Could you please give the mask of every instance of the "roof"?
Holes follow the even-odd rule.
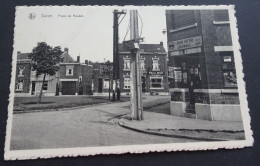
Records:
[[[143,52],[156,53],[166,53],[165,48],[164,50],[163,44],[140,44],[139,46],[142,51],[143,49]],[[125,50],[122,43],[120,43],[118,47],[119,47],[119,52],[129,52],[129,50]]]
[[[64,51],[63,55],[62,53],[63,63],[75,63],[76,62],[68,53],[68,51]]]
[[[18,53],[17,56],[17,60],[24,59],[29,59],[28,55],[29,57],[29,53]]]

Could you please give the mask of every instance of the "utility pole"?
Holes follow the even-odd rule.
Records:
[[[113,12],[114,16],[114,20],[113,31],[114,29],[113,38],[113,80],[112,84],[113,88],[113,101],[115,101],[115,91],[117,94],[117,100],[120,100],[120,88],[119,81],[120,77],[119,70],[120,70],[119,57],[118,42],[119,38],[118,35],[119,23],[118,21],[121,15],[125,15],[126,13],[127,12],[123,10],[123,11],[114,10]]]
[[[140,39],[138,29],[138,19],[137,10],[131,10],[130,13],[130,40],[133,40],[135,48],[131,50],[130,72],[130,74],[131,82],[130,80],[131,106],[131,118],[134,120],[142,120],[143,118],[143,110],[142,95],[141,78],[140,59],[140,54],[139,43]]]

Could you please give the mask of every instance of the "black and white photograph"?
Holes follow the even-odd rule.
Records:
[[[62,156],[85,156],[103,154],[138,153],[168,151],[225,149],[240,148],[252,146],[253,142],[248,105],[246,95],[241,55],[236,22],[234,6],[92,6],[16,6],[12,70],[5,149],[5,160],[47,158]]]

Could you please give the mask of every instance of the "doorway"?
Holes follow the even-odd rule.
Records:
[[[98,93],[102,93],[103,85],[103,79],[102,78],[98,78]]]
[[[34,82],[33,80],[32,85],[31,95],[35,95],[35,80]]]
[[[199,88],[201,83],[200,76],[200,72],[199,65],[193,65],[189,67],[189,88],[190,100],[190,104],[194,105],[195,103],[195,96],[194,89],[195,89]]]

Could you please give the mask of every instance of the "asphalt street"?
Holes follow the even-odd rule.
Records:
[[[38,149],[60,148],[79,147],[87,147],[104,146],[119,145],[148,144],[165,143],[188,142],[192,141],[192,140],[151,135],[146,134],[133,131],[120,127],[114,118],[121,115],[129,113],[129,102],[124,102],[120,103],[116,103],[103,105],[93,106],[77,109],[63,111],[45,112],[14,114],[12,128],[10,149],[13,150]],[[145,98],[143,102],[151,102],[158,99],[158,96],[150,96]]]

